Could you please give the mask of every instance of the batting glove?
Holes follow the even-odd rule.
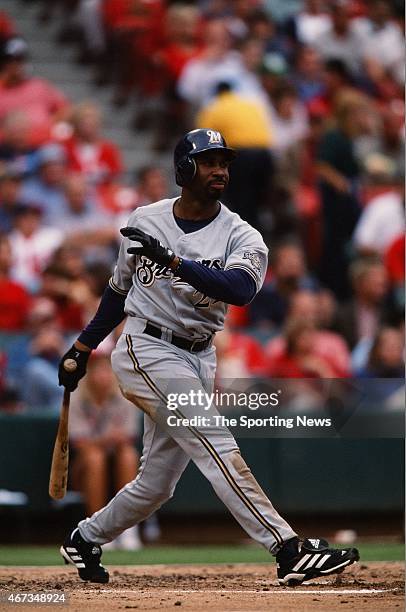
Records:
[[[78,350],[75,346],[72,346],[65,354],[62,358],[59,364],[58,376],[59,380],[59,386],[64,386],[70,393],[76,389],[81,378],[85,377],[90,352]]]
[[[138,247],[130,247],[126,252],[132,255],[144,255],[149,259],[163,266],[168,267],[176,256],[169,248],[163,246],[159,240],[134,227],[126,227],[120,229],[121,234],[133,241],[139,242],[142,245]]]

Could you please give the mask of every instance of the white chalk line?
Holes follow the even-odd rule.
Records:
[[[179,595],[186,594],[198,594],[202,595],[209,594],[246,594],[267,595],[271,594],[286,595],[324,595],[328,594],[339,595],[372,595],[380,593],[386,593],[391,591],[391,589],[316,589],[306,590],[295,588],[288,590],[279,589],[259,590],[239,590],[213,589],[209,590],[203,589],[161,589],[157,588],[154,594],[175,594]],[[136,589],[101,589],[96,592],[102,593],[123,594],[140,594]],[[91,592],[94,593],[93,589]]]

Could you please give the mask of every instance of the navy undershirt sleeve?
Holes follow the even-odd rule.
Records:
[[[126,296],[116,292],[109,286],[107,286],[102,297],[97,311],[94,317],[89,323],[79,336],[78,340],[89,348],[94,349],[108,336],[111,331],[121,323],[125,317],[124,306]]]
[[[183,260],[176,273],[180,278],[209,297],[226,303],[240,306],[249,303],[255,295],[256,291],[255,282],[244,270],[234,269],[225,271],[211,269],[198,262],[187,260]],[[125,296],[114,291],[111,287],[107,286],[104,292],[96,314],[79,336],[78,340],[89,348],[94,349],[122,322],[126,315],[124,311]]]
[[[241,269],[223,270],[219,270],[211,269],[198,262],[190,260],[183,260],[176,272],[176,275],[189,284],[209,297],[230,304],[241,306],[250,302],[254,297],[256,293],[256,285],[254,280],[248,273]],[[215,216],[208,219],[195,221],[182,219],[174,215],[176,222],[185,233],[191,233],[199,230],[211,223],[220,212],[221,208],[220,206]]]
[[[249,274],[242,269],[220,270],[209,268],[199,262],[188,260],[182,260],[175,273],[176,275],[199,291],[211,298],[230,304],[240,306],[247,304],[253,299],[256,293],[256,287],[255,282]]]

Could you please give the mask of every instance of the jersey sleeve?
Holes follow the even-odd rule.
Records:
[[[128,238],[122,237],[116,265],[109,283],[110,288],[122,295],[127,295],[132,285],[132,279],[135,269],[133,256],[132,256],[127,253],[127,249],[133,245]],[[137,210],[130,215],[126,226],[136,226],[137,221],[138,219]]]
[[[235,232],[235,236],[231,242],[230,251],[225,264],[225,270],[238,269],[244,270],[251,276],[255,283],[257,294],[264,282],[268,263],[268,250],[260,234],[255,229],[244,223],[239,230]]]

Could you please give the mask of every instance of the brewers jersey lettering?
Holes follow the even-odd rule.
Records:
[[[115,291],[126,294],[125,311],[129,316],[146,318],[156,325],[169,327],[177,334],[193,338],[207,336],[222,329],[228,305],[204,295],[178,278],[169,270],[149,260],[144,256],[136,257],[127,254],[127,248],[135,244],[125,237],[122,242],[117,264],[110,285]],[[268,250],[259,232],[222,204],[219,213],[209,224],[195,232],[185,234],[175,221],[173,210],[176,198],[160,201],[134,211],[128,221],[128,226],[134,226],[159,239],[161,243],[183,258],[197,261],[215,269],[227,269],[237,268],[245,270],[254,280],[258,292],[262,285],[267,267],[267,258]]]

